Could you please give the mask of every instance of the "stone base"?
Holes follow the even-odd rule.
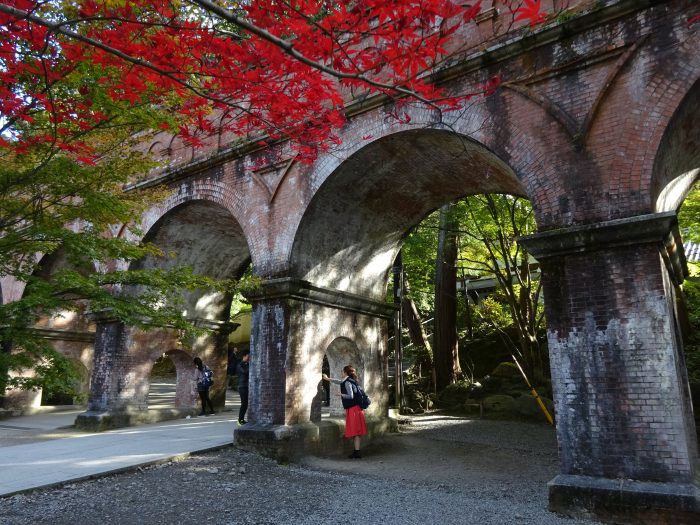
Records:
[[[199,409],[192,408],[188,409],[176,409],[158,409],[125,411],[117,412],[109,412],[87,411],[78,415],[75,421],[75,427],[80,430],[92,432],[97,432],[169,420],[185,418],[187,415],[193,416],[199,414]]]
[[[233,438],[234,443],[237,447],[271,457],[281,462],[288,462],[297,460],[305,455],[329,455],[352,452],[352,441],[343,437],[345,427],[344,420],[334,418],[315,423],[306,423],[294,425],[249,424],[234,429]],[[398,430],[396,421],[389,418],[373,418],[367,417],[368,435],[362,438],[363,447],[370,442],[373,437]]]
[[[17,410],[10,409],[4,408],[0,408],[0,420],[2,420],[21,415],[21,412]]]
[[[560,475],[549,482],[549,510],[574,518],[593,519],[608,523],[636,525],[688,525],[700,523],[700,487],[692,483],[668,483],[610,479],[571,475]]]

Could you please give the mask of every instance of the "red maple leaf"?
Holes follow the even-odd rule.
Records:
[[[544,21],[547,15],[541,11],[541,0],[524,0],[524,4],[514,11],[515,21],[524,20],[529,20],[530,26],[532,27]]]

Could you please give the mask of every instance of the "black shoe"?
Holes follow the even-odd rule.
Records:
[[[215,415],[215,412],[213,410],[208,414],[212,415]]]
[[[359,450],[354,450],[352,454],[348,456],[350,457],[348,458],[355,459],[359,459],[362,457]]]
[[[200,412],[199,414],[200,418],[201,416],[205,416],[206,415],[205,412]]]
[[[247,424],[247,421],[243,420],[239,420],[238,422],[238,426],[241,426]]]

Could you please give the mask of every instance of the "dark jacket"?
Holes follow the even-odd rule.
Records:
[[[238,389],[244,388],[248,388],[249,384],[249,362],[240,361],[237,365]]]
[[[358,404],[357,399],[357,384],[354,380],[348,377],[341,382],[341,399],[344,409],[350,408]]]

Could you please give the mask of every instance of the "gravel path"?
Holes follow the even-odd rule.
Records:
[[[308,458],[300,465],[281,465],[262,457],[230,447],[185,459],[33,493],[0,499],[0,525],[38,524],[65,525],[100,523],[121,524],[326,524],[330,522],[380,524],[455,524],[476,523],[480,525],[525,524],[589,524],[593,522],[564,519],[547,511],[546,482],[557,474],[557,453],[553,429],[542,425],[497,421],[473,420],[434,414],[411,418],[412,424],[403,425],[400,433],[383,437],[367,447],[362,460],[350,460],[344,457]]]

